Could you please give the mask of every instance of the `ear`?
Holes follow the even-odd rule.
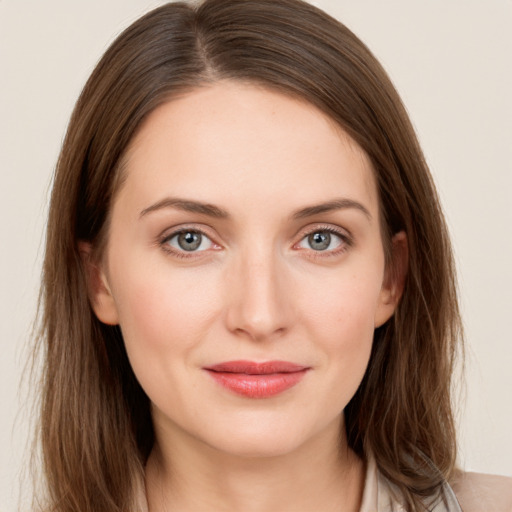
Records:
[[[375,318],[375,328],[379,327],[385,323],[394,313],[402,295],[408,268],[408,248],[407,237],[404,231],[400,231],[392,237],[391,244],[391,260],[388,264],[386,269],[383,283],[379,297]]]
[[[86,242],[79,242],[79,250],[85,272],[87,282],[88,294],[91,305],[98,319],[105,324],[115,325],[119,324],[117,308],[104,271],[100,262],[95,261],[91,244]]]

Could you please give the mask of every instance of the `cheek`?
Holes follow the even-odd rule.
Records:
[[[190,389],[199,385],[197,372],[192,371],[199,347],[210,329],[215,314],[214,307],[218,303],[211,294],[215,288],[211,277],[199,275],[192,276],[182,271],[172,271],[165,265],[160,264],[152,269],[150,265],[134,266],[116,274],[124,277],[115,291],[118,306],[119,320],[128,357],[134,373],[145,392],[157,409],[169,411],[186,411],[190,406],[186,398],[190,395]],[[197,287],[199,283],[203,284],[201,291]]]
[[[140,265],[132,264],[116,273],[124,278],[116,286],[114,292],[119,315],[120,324],[129,358],[137,375],[138,371],[147,371],[170,364],[178,358],[185,358],[203,338],[215,316],[215,307],[218,302],[211,294],[215,287],[211,281],[212,277],[207,275],[191,275],[187,272],[172,270],[164,265]],[[197,289],[200,282],[201,290]]]
[[[370,268],[364,275],[358,272],[351,275],[340,275],[325,282],[322,291],[318,289],[302,307],[302,311],[309,311],[304,315],[309,337],[315,340],[323,355],[323,363],[328,370],[333,390],[345,390],[335,400],[341,400],[343,408],[355,392],[366,370],[372,347],[374,331],[374,322],[380,291],[381,274],[379,268],[374,270]]]
[[[360,274],[355,274],[348,276],[335,277],[329,280],[310,297],[308,306],[303,308],[309,310],[310,321],[318,328],[325,332],[326,338],[335,344],[342,343],[357,343],[365,340],[360,337],[369,338],[373,337],[375,315],[380,294],[380,275],[376,272],[368,272],[364,277]]]

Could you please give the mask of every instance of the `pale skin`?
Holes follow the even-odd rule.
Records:
[[[385,266],[377,189],[370,162],[362,150],[324,114],[307,103],[262,88],[231,82],[221,82],[198,88],[155,109],[129,146],[125,160],[126,179],[115,197],[107,246],[100,260],[89,264],[91,302],[100,321],[120,325],[134,372],[151,401],[156,443],[146,468],[146,490],[150,512],[177,511],[357,511],[364,485],[364,464],[347,446],[343,425],[343,411],[363,377],[371,351],[373,330],[391,318],[400,297],[406,262],[406,237],[398,232],[391,241],[395,273]],[[205,366],[232,360],[268,361],[283,360],[309,367],[305,377],[294,387],[269,398],[247,398],[222,387],[207,374]],[[91,253],[91,247],[83,245],[83,253]]]

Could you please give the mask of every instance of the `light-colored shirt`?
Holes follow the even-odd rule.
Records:
[[[512,478],[500,476],[461,472],[455,481],[450,485],[445,482],[439,499],[428,507],[429,512],[512,512]],[[370,458],[368,462],[362,502],[360,512],[406,512],[397,488],[379,472],[374,460]]]

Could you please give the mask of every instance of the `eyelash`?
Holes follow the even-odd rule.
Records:
[[[341,242],[341,246],[332,250],[320,251],[316,251],[312,249],[307,250],[309,258],[317,259],[318,258],[326,258],[339,256],[345,252],[351,247],[353,246],[353,240],[351,235],[346,232],[329,225],[318,225],[313,228],[302,232],[300,239],[294,246],[295,247],[299,244],[306,238],[315,233],[326,233],[333,234],[340,238]],[[304,250],[303,248],[298,250]]]
[[[307,250],[309,258],[325,258],[337,256],[343,253],[354,244],[351,236],[346,232],[329,225],[321,225],[302,232],[299,241],[292,246],[298,250]],[[176,250],[169,245],[169,241],[183,233],[196,233],[209,239],[212,244],[219,247],[212,239],[204,230],[197,227],[184,227],[160,237],[159,244],[163,250],[175,257],[183,259],[194,258],[200,253],[206,251],[191,251],[188,253],[183,250]],[[310,249],[296,248],[306,238],[315,233],[326,233],[333,234],[340,238],[341,242],[341,246],[335,249],[327,251],[317,251]]]
[[[177,258],[185,259],[197,257],[197,253],[205,252],[203,251],[191,251],[188,254],[185,250],[180,251],[173,248],[169,245],[169,241],[183,233],[196,233],[210,240],[212,244],[219,246],[213,242],[212,237],[208,235],[205,231],[199,228],[195,227],[184,227],[165,235],[160,239],[159,244],[165,252],[166,252]]]

